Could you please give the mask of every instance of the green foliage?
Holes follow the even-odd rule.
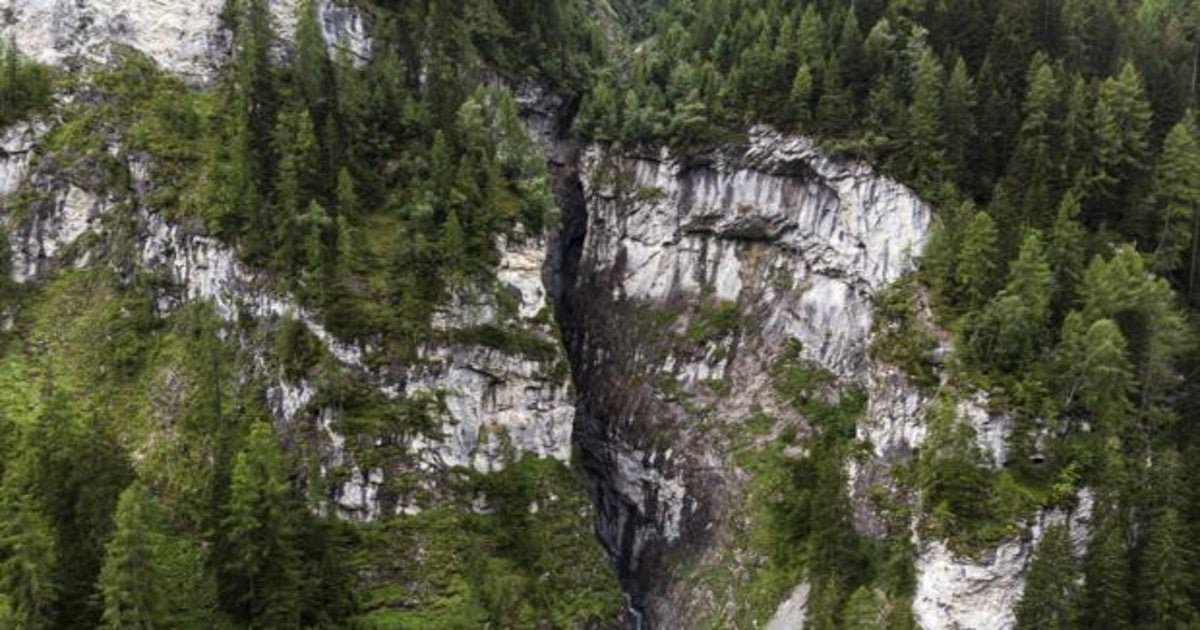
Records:
[[[52,627],[58,595],[58,588],[54,578],[58,556],[52,523],[41,514],[37,507],[37,502],[32,496],[18,494],[6,484],[0,505],[4,517],[0,532],[0,587],[3,593],[3,602],[0,608],[0,620],[14,627],[36,629]]]
[[[222,529],[223,538],[217,551],[222,601],[241,622],[277,628],[298,627],[300,622],[298,533],[296,507],[292,503],[282,453],[273,430],[264,422],[253,426],[242,450],[236,458],[230,481],[229,497]]]
[[[50,102],[52,79],[49,69],[24,59],[13,40],[0,42],[0,127],[5,127],[15,121],[45,109]]]
[[[874,328],[870,351],[872,357],[901,367],[915,385],[926,389],[935,387],[939,382],[934,356],[938,345],[938,340],[928,323],[924,321],[918,305],[919,286],[912,275],[879,292],[876,297]]]
[[[367,612],[359,620],[364,627],[461,628],[476,627],[490,619],[508,627],[568,627],[590,623],[602,623],[617,618],[622,602],[617,584],[590,536],[590,507],[585,496],[575,490],[579,478],[560,463],[549,459],[525,458],[492,475],[467,475],[456,490],[459,502],[410,517],[372,524],[356,561],[371,571],[371,591],[364,605]],[[481,512],[470,507],[481,496],[490,509]]]
[[[216,600],[215,584],[207,579],[200,552],[192,542],[174,536],[168,529],[165,515],[148,489],[136,481],[121,494],[116,511],[114,532],[106,547],[104,564],[99,579],[98,590],[103,599],[102,628],[154,628],[210,626],[213,622]]]
[[[699,312],[688,327],[687,336],[693,342],[698,344],[715,342],[727,337],[739,327],[741,322],[741,316],[738,304],[734,301],[725,301],[713,302],[705,301],[700,306]]]
[[[1015,609],[1017,628],[1039,628],[1064,629],[1077,627],[1078,596],[1076,583],[1078,571],[1070,538],[1065,525],[1052,525],[1047,528],[1035,550],[1022,596]]]
[[[1085,624],[1122,630],[1132,628],[1131,603],[1129,588],[1129,559],[1123,522],[1119,514],[1112,514],[1095,531],[1084,562],[1084,576],[1085,580],[1082,619]]]

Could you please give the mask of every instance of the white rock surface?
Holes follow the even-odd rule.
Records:
[[[1029,540],[1006,542],[977,560],[954,555],[942,542],[930,542],[921,549],[917,562],[918,582],[913,604],[913,613],[921,627],[929,629],[1006,630],[1015,626],[1014,608],[1024,588],[1024,573],[1032,557],[1034,548],[1049,525],[1065,522],[1079,557],[1085,552],[1094,505],[1094,494],[1087,488],[1079,493],[1077,507],[1069,514],[1056,509],[1040,513],[1030,528]]]
[[[786,600],[782,603],[766,626],[766,630],[804,630],[810,588],[807,583],[801,583]]]
[[[570,459],[575,408],[562,354],[536,360],[476,345],[429,343],[422,350],[423,362],[400,374],[372,373],[366,364],[364,348],[334,338],[316,317],[290,296],[275,290],[269,278],[242,263],[233,249],[218,240],[189,232],[148,207],[138,211],[140,262],[145,269],[159,272],[179,288],[182,300],[210,302],[219,316],[232,323],[244,314],[267,321],[287,316],[303,323],[346,368],[367,374],[386,400],[427,391],[441,394],[445,401],[443,439],[414,438],[408,446],[432,472],[459,465],[491,472],[522,456],[552,457],[564,462]],[[47,199],[31,206],[28,218],[4,213],[13,254],[13,278],[19,282],[36,282],[51,265],[87,261],[88,253],[82,250],[73,259],[63,257],[84,235],[101,233],[101,218],[118,202],[48,176],[31,183],[26,176],[29,156],[14,152],[0,163],[0,173],[13,180],[10,193],[22,185],[33,186]],[[463,304],[472,303],[474,308],[448,308],[444,329],[483,326],[515,326],[553,345],[558,343],[548,323],[540,319],[549,308],[541,276],[548,244],[529,238],[522,242],[500,242],[501,260],[496,289],[514,297],[516,314],[504,316],[491,287],[464,292]],[[344,516],[372,519],[383,513],[379,489],[386,483],[385,470],[354,467],[343,437],[336,434],[336,413],[331,409],[317,410],[328,446],[322,466],[327,474],[336,467],[351,468],[350,478],[342,483],[336,498]],[[297,421],[318,395],[314,385],[306,381],[294,383],[272,373],[274,383],[267,395],[278,422],[287,425]],[[139,159],[131,159],[130,168],[135,190],[151,190],[148,165]],[[4,147],[33,147],[27,132],[5,134]],[[177,306],[164,295],[158,306],[167,311]],[[258,356],[258,370],[272,370],[264,356]],[[413,506],[399,505],[396,509],[411,510]]]
[[[195,82],[207,82],[228,58],[230,47],[228,34],[221,29],[220,14],[226,0],[0,0],[0,36],[14,39],[23,52],[44,63],[59,65],[72,61],[103,62],[110,59],[114,45],[129,46],[145,54],[167,70]],[[364,57],[369,53],[368,27],[363,16],[356,10],[324,0],[317,4],[327,41]],[[294,28],[297,0],[270,0],[282,38],[286,40]]]
[[[680,295],[696,296],[710,286],[720,299],[734,300],[742,290],[747,257],[759,255],[754,245],[766,244],[779,261],[777,272],[805,291],[780,291],[775,308],[767,312],[766,334],[783,334],[804,341],[806,355],[845,375],[862,368],[871,318],[870,295],[911,268],[926,239],[931,213],[910,190],[858,164],[831,160],[818,151],[809,138],[782,135],[764,127],[753,130],[750,147],[744,152],[712,154],[698,161],[680,161],[665,154],[655,157],[614,156],[595,146],[585,153],[581,169],[589,205],[589,227],[583,260],[592,272],[617,274],[614,298],[661,302]]]

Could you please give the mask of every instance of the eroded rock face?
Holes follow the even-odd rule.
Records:
[[[84,62],[103,63],[111,59],[114,45],[132,47],[150,58],[163,68],[193,82],[207,82],[228,60],[231,44],[229,33],[221,26],[221,13],[227,0],[0,0],[0,36],[13,38],[22,51],[41,62],[56,65]],[[328,43],[363,57],[369,54],[368,26],[360,11],[325,0],[319,0],[318,9]],[[272,0],[271,5],[281,35],[286,42],[294,28],[297,0]]]
[[[1015,624],[1014,610],[1024,588],[1024,575],[1032,556],[1034,548],[1048,527],[1057,524],[1066,524],[1077,555],[1082,557],[1089,539],[1095,501],[1092,491],[1085,489],[1080,492],[1076,506],[1072,511],[1046,510],[1037,515],[1030,527],[1028,539],[1007,542],[975,559],[962,557],[953,553],[942,542],[931,542],[923,546],[917,562],[918,582],[913,604],[914,617],[923,628],[944,628],[969,630],[1011,629]]]
[[[514,350],[477,344],[430,341],[420,348],[418,362],[398,368],[370,368],[365,359],[373,349],[334,338],[316,315],[279,288],[273,278],[243,264],[232,247],[169,220],[148,204],[154,188],[148,156],[124,154],[116,145],[109,152],[128,166],[132,185],[129,199],[118,193],[97,193],[50,166],[30,172],[30,160],[36,160],[36,133],[21,126],[4,136],[5,157],[0,160],[0,172],[10,184],[0,194],[0,202],[7,211],[18,189],[30,193],[17,212],[3,212],[12,254],[12,278],[19,283],[38,282],[55,268],[87,265],[93,258],[91,243],[101,243],[107,235],[106,219],[123,202],[135,201],[133,256],[138,267],[168,281],[155,299],[160,314],[165,316],[187,300],[209,302],[220,317],[231,323],[245,316],[270,323],[289,316],[304,325],[346,369],[362,374],[387,401],[424,392],[442,399],[441,428],[435,435],[407,437],[406,450],[434,485],[438,475],[455,466],[495,472],[521,456],[552,457],[565,462],[570,459],[575,408],[564,354],[559,350],[542,277],[547,248],[544,239],[500,240],[501,261],[495,283],[464,287],[437,324],[443,332],[487,326],[515,328],[541,341],[549,351],[533,358]],[[345,518],[365,519],[420,508],[402,496],[389,495],[383,490],[394,470],[358,468],[337,428],[337,410],[315,406],[318,388],[306,379],[290,381],[259,347],[250,349],[258,353],[254,368],[272,384],[267,393],[276,420],[282,428],[301,422],[317,422],[326,438],[322,470],[350,469],[349,478],[340,483],[333,497]],[[497,292],[510,296],[506,307],[498,303]]]
[[[774,396],[769,367],[799,340],[803,357],[848,380],[865,381],[873,293],[910,269],[927,236],[931,212],[909,190],[859,164],[828,158],[809,140],[758,127],[746,146],[728,146],[691,158],[617,154],[596,146],[586,150],[580,162],[587,235],[579,242],[565,322],[581,396],[577,435],[593,484],[601,538],[614,557],[649,627],[685,627],[716,606],[713,595],[689,587],[685,566],[719,553],[740,514],[739,486],[745,479],[732,457],[747,420],[758,411],[777,419],[782,430],[808,431],[807,422]],[[802,617],[803,597],[798,597],[791,610],[784,618]]]

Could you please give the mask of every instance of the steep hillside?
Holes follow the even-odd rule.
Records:
[[[1200,13],[1186,2],[1028,3],[572,1],[10,0],[0,9],[0,177],[4,240],[0,292],[0,625],[7,627],[838,628],[1182,627],[1197,618],[1192,534],[1200,531],[1193,471],[1182,463],[1194,450],[1196,337],[1192,320],[1200,223],[1200,145],[1194,120]]]

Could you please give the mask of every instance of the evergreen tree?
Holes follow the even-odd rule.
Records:
[[[103,627],[114,629],[147,629],[212,626],[215,594],[201,563],[199,553],[190,542],[174,538],[168,531],[164,513],[147,488],[139,482],[135,482],[121,494],[115,516],[115,531],[106,548],[105,558],[97,589],[103,599]]]
[[[816,4],[809,4],[801,16],[797,32],[799,63],[806,63],[815,68],[823,68],[829,55],[829,42],[824,19],[817,9]]]
[[[269,55],[275,39],[271,13],[265,0],[240,0],[233,6],[237,7],[234,67],[241,98],[238,103],[245,108],[247,135],[248,164],[255,184],[260,192],[269,193],[273,188],[272,174],[275,168],[276,158],[273,139],[280,100],[276,86],[275,72]]]
[[[162,517],[148,490],[136,481],[120,497],[115,517],[115,529],[112,540],[107,544],[105,562],[100,575],[98,589],[104,600],[103,620],[105,628],[166,628],[170,621],[164,592],[166,573],[160,565],[161,559],[154,557],[164,546]]]
[[[1149,537],[1139,565],[1138,584],[1142,595],[1140,599],[1144,620],[1155,627],[1170,628],[1190,627],[1196,618],[1195,610],[1190,598],[1194,585],[1192,554],[1181,517],[1175,507],[1165,507],[1160,510],[1150,523]]]
[[[817,108],[817,118],[824,130],[828,133],[836,135],[844,134],[850,129],[855,117],[854,103],[851,95],[843,82],[839,67],[836,59],[832,59],[826,66],[822,74],[823,78],[820,97]]]
[[[1101,83],[1093,119],[1096,149],[1093,171],[1093,184],[1096,188],[1096,209],[1100,218],[1121,226],[1129,233],[1137,235],[1147,228],[1137,224],[1136,217],[1130,210],[1138,208],[1150,162],[1149,134],[1152,114],[1139,74],[1132,64],[1127,63],[1117,77],[1108,79]]]
[[[270,425],[260,422],[253,426],[235,463],[232,475],[227,515],[222,528],[225,549],[220,567],[222,598],[227,608],[239,620],[261,627],[294,628],[299,625],[299,569],[296,548],[296,514],[293,508],[283,455]]]
[[[1063,109],[1063,120],[1061,124],[1062,140],[1060,153],[1063,157],[1062,172],[1068,185],[1074,186],[1086,183],[1087,172],[1092,156],[1093,147],[1092,130],[1092,93],[1087,81],[1081,76],[1075,75],[1066,94]]]
[[[1014,223],[1039,222],[1039,213],[1046,213],[1058,198],[1060,155],[1055,149],[1060,136],[1058,127],[1059,113],[1059,90],[1053,69],[1045,55],[1035,56],[1029,72],[1028,89],[1023,108],[1024,118],[1019,131],[1017,147],[1010,166],[1008,184],[1017,196],[1017,216],[1010,218]]]
[[[970,167],[977,140],[974,113],[976,102],[975,88],[964,61],[960,56],[957,58],[946,83],[943,100],[942,117],[945,142],[945,160],[951,181],[971,181],[974,176]]]
[[[1119,328],[1112,320],[1103,319],[1095,322],[1088,329],[1081,345],[1086,349],[1083,363],[1078,368],[1080,372],[1079,399],[1082,405],[1098,421],[1103,436],[1118,436],[1124,420],[1130,413],[1129,397],[1133,392],[1136,385],[1126,353],[1126,341]]]
[[[1154,176],[1148,216],[1143,220],[1146,225],[1158,225],[1157,242],[1153,246],[1156,272],[1165,274],[1190,266],[1191,252],[1196,249],[1196,226],[1200,216],[1200,147],[1191,118],[1176,124],[1167,135]],[[1189,273],[1189,291],[1193,276]]]
[[[1110,512],[1109,516],[1093,535],[1085,561],[1084,573],[1085,577],[1084,602],[1081,616],[1084,627],[1109,628],[1113,630],[1124,630],[1132,628],[1130,595],[1129,562],[1122,515]]]
[[[1068,629],[1076,627],[1078,599],[1076,584],[1077,569],[1069,535],[1064,525],[1050,525],[1035,550],[1022,595],[1015,609],[1017,628],[1042,629]]]
[[[12,482],[6,479],[3,495],[0,499],[0,571],[0,585],[8,610],[8,620],[0,614],[0,621],[15,627],[37,630],[53,627],[59,587],[55,580],[57,557],[56,537],[53,525],[38,509],[39,500],[10,486]]]
[[[807,63],[803,63],[799,67],[793,79],[789,96],[787,109],[790,124],[802,128],[811,121],[812,115],[813,77],[810,67]]]
[[[934,185],[944,169],[944,139],[942,127],[942,117],[944,84],[943,69],[933,52],[927,47],[923,47],[918,55],[913,70],[913,99],[909,109],[908,121],[909,131],[907,146],[909,154],[906,171],[911,174],[918,188]]]
[[[1055,318],[1059,318],[1074,305],[1077,294],[1077,286],[1082,276],[1085,263],[1086,249],[1086,230],[1078,220],[1081,212],[1081,206],[1077,196],[1072,192],[1067,192],[1060,201],[1054,223],[1051,228],[1047,251],[1047,260],[1054,274],[1053,287],[1052,312]]]
[[[1118,324],[1129,345],[1129,352],[1140,389],[1136,402],[1138,410],[1151,419],[1153,431],[1168,422],[1160,413],[1165,403],[1163,397],[1170,386],[1173,361],[1181,352],[1185,333],[1182,319],[1169,286],[1163,280],[1154,278],[1148,271],[1144,259],[1131,247],[1121,247],[1109,262],[1095,257],[1085,273],[1080,293],[1083,299],[1083,313],[1087,321],[1109,318]]]
[[[995,290],[995,284],[998,273],[996,262],[999,236],[991,217],[986,211],[979,210],[965,227],[956,265],[956,284],[967,305],[971,308],[979,308],[991,297]]]

